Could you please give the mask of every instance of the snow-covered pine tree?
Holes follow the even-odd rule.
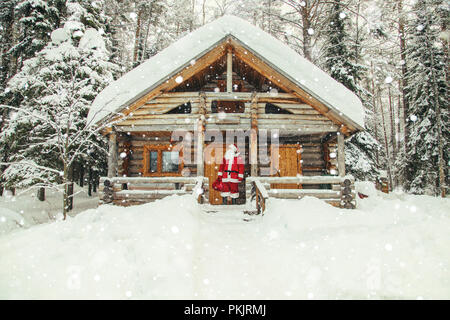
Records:
[[[51,37],[52,41],[32,58],[25,61],[22,70],[8,82],[8,89],[15,96],[21,96],[20,107],[8,106],[13,112],[0,137],[0,142],[4,145],[10,145],[15,149],[8,160],[10,164],[3,174],[8,183],[17,187],[22,187],[39,184],[56,187],[63,185],[63,212],[66,216],[68,201],[67,187],[74,162],[88,160],[94,163],[103,160],[99,153],[103,149],[102,140],[97,131],[86,123],[88,108],[99,91],[113,80],[113,72],[117,67],[110,63],[103,36],[93,28],[85,28],[83,24],[76,24],[77,19],[72,18],[80,12],[78,7],[67,6],[69,11],[73,9],[71,17],[63,27],[52,32]]]
[[[49,0],[45,1],[41,0],[18,0],[15,9],[15,16],[20,25],[18,34],[19,36],[18,42],[11,51],[21,61],[34,56],[36,52],[40,51],[50,40],[50,33],[55,29],[59,27],[65,15],[65,0]]]
[[[133,56],[133,64],[135,67],[163,48],[158,48],[157,41],[153,41],[149,38],[158,38],[160,30],[168,31],[162,24],[168,24],[167,21],[172,21],[179,24],[184,21],[178,17],[172,17],[172,19],[162,19],[168,10],[168,5],[166,1],[156,0],[146,1],[138,0],[136,3],[136,18],[135,41]],[[191,6],[187,5],[184,8],[185,18],[190,16],[185,14]],[[186,25],[192,27],[192,21],[193,17],[190,17]]]
[[[14,10],[17,0],[5,0],[0,2],[0,53],[1,57],[0,64],[0,90],[4,89],[7,81],[13,72],[11,64],[12,62],[11,56],[9,52],[13,44],[14,25],[15,21]]]
[[[445,174],[447,170],[449,144],[448,115],[448,84],[446,80],[446,67],[444,49],[439,36],[443,22],[441,18],[449,16],[449,7],[448,2],[437,0],[424,0],[417,2],[414,8],[414,18],[409,27],[410,28],[407,53],[408,57],[408,77],[407,96],[409,103],[409,112],[406,124],[409,135],[407,143],[407,155],[404,167],[406,178],[405,189],[416,194],[424,194],[437,195],[445,189]],[[447,11],[445,15],[439,14],[442,10]]]
[[[348,18],[340,1],[339,0],[331,4],[330,7],[328,26],[324,33],[326,40],[324,52],[325,58],[324,66],[329,72],[332,77],[344,85],[358,95],[361,99],[366,107],[370,104],[371,95],[365,89],[358,85],[364,66],[358,64],[359,57],[356,56],[358,50],[351,50],[350,38],[346,30],[346,25]],[[373,179],[378,173],[376,158],[376,153],[379,147],[379,145],[366,126],[366,131],[353,135],[346,143],[345,154],[346,152],[346,171],[352,174],[358,179]]]

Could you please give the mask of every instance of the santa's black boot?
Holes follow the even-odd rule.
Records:
[[[232,198],[232,203],[234,206],[237,202],[237,199],[236,198]]]
[[[227,205],[227,198],[225,197],[221,198],[223,199],[223,205]]]

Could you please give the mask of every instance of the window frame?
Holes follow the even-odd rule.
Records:
[[[175,148],[168,144],[166,145],[144,145],[143,156],[143,170],[142,175],[146,177],[171,176],[181,176],[181,172],[184,168],[183,155],[183,149],[178,150],[174,150]],[[178,172],[163,172],[162,169],[163,165],[162,160],[162,155],[164,151],[179,152],[179,157]],[[157,151],[157,172],[149,172],[150,165],[150,161],[149,157],[151,151]]]
[[[212,115],[213,114],[217,114],[223,112],[229,114],[244,114],[245,112],[245,104],[243,101],[239,100],[227,100],[222,99],[220,100],[215,100],[211,101],[211,106],[210,106]],[[239,108],[243,111],[237,112],[228,112],[223,110],[224,106],[220,106],[221,103],[233,103],[236,105],[234,106],[237,110],[237,106],[240,105]],[[218,109],[223,109],[221,110]]]

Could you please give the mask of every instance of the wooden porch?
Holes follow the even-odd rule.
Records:
[[[353,176],[314,176],[310,177],[299,176],[297,177],[247,177],[245,181],[245,196],[246,200],[245,213],[250,214],[263,214],[266,208],[266,203],[270,198],[289,199],[300,199],[307,196],[319,198],[332,205],[338,207],[352,209],[356,207],[354,180]],[[116,177],[108,178],[103,176],[100,180],[100,203],[124,206],[136,205],[154,201],[172,195],[183,195],[190,194],[194,196],[200,204],[209,205],[208,200],[209,179],[204,176],[198,177]],[[319,186],[322,188],[288,189],[281,189],[280,185],[302,185]]]

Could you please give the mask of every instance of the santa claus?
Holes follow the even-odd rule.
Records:
[[[236,201],[239,196],[239,192],[238,187],[239,183],[243,180],[244,176],[244,163],[242,159],[239,154],[237,146],[234,143],[228,146],[222,162],[219,169],[218,178],[222,180],[223,185],[223,189],[221,191],[221,195],[223,198],[223,204],[227,204],[228,198],[232,198],[231,199],[232,204],[236,204]]]

